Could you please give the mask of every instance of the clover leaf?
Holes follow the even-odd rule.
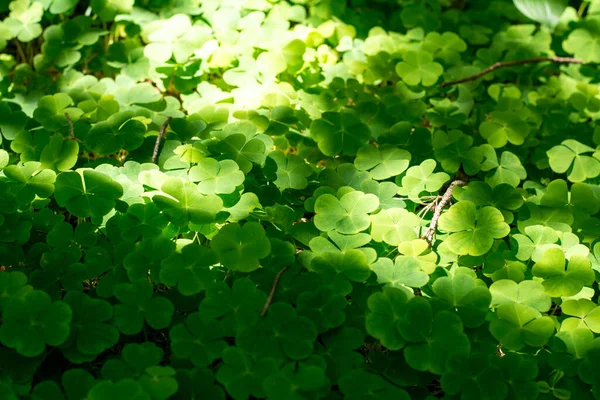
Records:
[[[446,172],[453,174],[457,172],[461,165],[468,175],[473,175],[480,171],[484,155],[480,147],[472,147],[473,141],[473,137],[469,136],[458,130],[452,130],[447,133],[440,131],[436,132],[433,138],[434,155]]]
[[[541,347],[547,342],[554,332],[555,327],[552,319],[547,316],[543,316],[535,309],[526,305],[517,303],[509,303],[497,307],[496,312],[497,319],[493,320],[490,324],[490,331],[494,337],[500,341],[502,345],[508,349],[516,351],[520,350],[527,345],[534,347]]]
[[[509,142],[515,145],[522,145],[529,132],[529,127],[526,122],[521,120],[517,112],[501,111],[495,111],[490,114],[490,120],[482,123],[479,128],[481,135],[495,148],[499,148],[503,147]]]
[[[50,297],[46,292],[36,290],[25,293],[20,297],[14,297],[4,307],[2,315],[3,323],[0,327],[0,341],[7,347],[16,349],[19,354],[28,357],[34,357],[43,353],[47,345],[58,346],[64,343],[69,336],[71,329],[70,325],[73,315],[68,303],[61,301],[52,302]]]
[[[172,223],[180,227],[188,225],[189,223],[198,224],[205,224],[214,222],[216,215],[223,207],[223,202],[220,197],[213,195],[203,195],[195,183],[175,177],[165,179],[160,188],[162,193],[157,195],[153,196],[152,200],[156,204]]]
[[[583,154],[595,151],[591,148],[573,139],[567,139],[560,145],[552,147],[547,153],[551,169],[555,172],[560,173],[568,173],[568,179],[572,182],[582,182],[589,178],[594,178],[600,175],[600,161],[595,158]]]
[[[548,294],[553,297],[572,296],[578,293],[585,286],[589,286],[594,282],[595,276],[589,260],[583,256],[579,255],[573,255],[565,267],[566,258],[563,250],[558,248],[550,248],[544,252],[542,257],[533,267],[532,271],[533,275],[544,279],[542,283]]]
[[[400,333],[395,322],[404,314],[404,310],[409,298],[408,292],[404,289],[395,288],[391,286],[385,286],[381,292],[377,292],[371,295],[368,300],[368,304],[369,312],[366,318],[366,328],[368,333],[379,340],[387,348],[391,350],[397,350],[401,349],[405,346],[406,341]]]
[[[441,277],[435,280],[432,286],[433,291],[438,297],[447,301],[457,312],[465,326],[472,328],[481,325],[484,321],[491,302],[492,297],[489,290],[485,287],[481,285],[481,281],[468,274],[455,272],[454,276]]]
[[[213,280],[210,267],[217,263],[217,258],[214,252],[207,248],[196,244],[190,244],[182,248],[180,252],[173,253],[164,258],[161,264],[160,275],[160,281],[166,285],[171,286],[177,285],[178,292],[186,296],[193,295],[207,289],[211,284]],[[166,307],[168,305],[162,304]]]
[[[259,268],[260,260],[268,256],[271,251],[271,246],[263,228],[258,222],[247,222],[243,227],[236,223],[225,225],[211,241],[211,246],[224,266],[233,270],[244,272],[251,272]]]
[[[46,129],[50,131],[57,131],[68,127],[69,123],[66,115],[67,113],[72,122],[76,121],[82,116],[83,112],[81,109],[74,107],[70,107],[73,103],[73,99],[68,95],[64,93],[56,93],[58,94],[42,96],[39,100],[38,105],[33,114],[33,118],[41,124]],[[35,4],[40,4],[36,2]]]
[[[398,287],[404,286],[415,287],[421,287],[427,284],[429,280],[428,274],[422,271],[420,267],[420,263],[415,258],[397,257],[394,262],[388,258],[380,258],[369,267],[377,274],[378,283],[386,284]]]
[[[139,281],[134,284],[119,284],[115,286],[114,291],[115,297],[122,303],[114,306],[114,313],[116,325],[125,334],[135,334],[140,332],[143,327],[144,321],[154,329],[162,329],[169,326],[174,310],[172,302],[166,298],[160,297],[153,297],[153,288],[150,283],[143,281]]]
[[[222,353],[223,364],[216,373],[216,379],[224,385],[230,395],[235,399],[247,399],[250,395],[260,398],[265,396],[264,382],[266,378],[276,373],[278,369],[276,360],[269,358],[262,358],[254,360],[245,352],[239,347],[228,347]]]
[[[600,62],[600,43],[597,36],[600,31],[600,24],[597,18],[590,18],[585,21],[582,27],[574,30],[570,33],[568,38],[562,43],[563,49],[568,53],[573,54],[578,58],[582,59],[586,62],[592,63],[596,63]]]
[[[450,180],[450,176],[443,172],[434,173],[436,166],[436,161],[432,159],[427,159],[418,166],[410,167],[402,178],[396,178],[396,183],[401,185],[399,192],[401,194],[406,195],[412,200],[420,201],[420,196],[423,192],[432,193],[438,191],[443,185],[445,183]]]
[[[445,242],[450,250],[459,255],[469,255],[478,256],[487,253],[491,248],[495,239],[500,239],[507,235],[511,228],[504,222],[504,218],[499,210],[491,206],[487,206],[477,210],[475,204],[467,200],[461,201],[454,205],[444,214],[439,219],[439,229],[445,231],[452,233]]]
[[[317,328],[311,320],[303,316],[299,316],[293,307],[288,303],[277,302],[270,305],[264,320],[260,323],[238,333],[236,340],[238,346],[252,355],[263,354],[281,361],[284,357],[294,360],[303,360],[307,358],[313,353],[314,343],[317,336]]]
[[[132,119],[134,113],[126,112],[121,112],[111,115],[106,121],[101,121],[93,125],[85,137],[85,146],[92,151],[101,154],[114,154],[121,150],[131,151],[140,147],[143,143],[146,132],[146,125],[136,119]]]
[[[185,323],[176,325],[170,330],[169,336],[171,340],[171,347],[174,355],[180,358],[190,360],[196,367],[203,367],[208,365],[220,356],[224,349],[227,348],[227,344],[223,339],[224,333],[222,323],[215,320],[202,317],[199,313],[195,312],[187,316]]]
[[[307,164],[305,160],[294,154],[285,154],[281,151],[277,150],[270,153],[268,157],[274,160],[277,166],[275,183],[281,190],[288,189],[304,189],[308,186],[308,182],[307,178],[312,175],[313,170],[309,164]]]
[[[519,283],[506,279],[495,281],[489,288],[492,295],[492,306],[500,306],[505,304],[518,303],[531,307],[540,312],[545,312],[549,310],[551,306],[551,298],[546,292],[544,287],[540,282],[534,281],[523,281]]]
[[[581,329],[583,328],[595,333],[600,333],[600,307],[591,301],[586,299],[574,299],[565,301],[561,306],[561,309],[564,314],[572,316],[575,318],[566,318],[561,325],[561,331],[571,331]]]
[[[518,246],[516,256],[519,260],[526,261],[530,259],[537,262],[541,259],[546,250],[551,248],[558,247],[557,241],[558,243],[559,238],[555,230],[551,228],[540,225],[532,225],[524,228],[525,234],[516,234],[511,237],[518,243]]]
[[[42,29],[40,22],[44,12],[42,4],[36,1],[26,0],[15,0],[10,3],[9,7],[11,11],[10,12],[9,17],[4,20],[4,25],[11,30],[11,37],[15,37],[22,42],[29,42],[41,35]]]
[[[343,195],[339,199],[331,194],[325,194],[318,197],[315,203],[315,216],[314,221],[317,228],[325,233],[334,230],[340,233],[345,234],[352,234],[360,232],[367,229],[370,224],[368,214],[376,210],[379,206],[379,199],[374,194],[365,194],[359,191],[353,191]]]
[[[189,171],[189,179],[193,182],[198,182],[198,188],[201,193],[206,195],[217,194],[231,194],[237,187],[242,184],[245,178],[244,173],[240,171],[236,162],[232,160],[226,160],[218,161],[212,158],[203,158],[194,166]]]
[[[311,136],[317,143],[319,150],[324,154],[328,156],[334,156],[339,154],[350,155],[356,155],[358,151],[371,137],[371,133],[367,125],[361,122],[355,112],[346,111],[341,113],[335,112],[324,112],[320,118],[313,120],[310,126],[310,132]]]
[[[373,179],[378,180],[382,180],[399,175],[407,169],[411,159],[411,153],[391,146],[383,146],[378,148],[371,145],[367,145],[360,148],[355,159],[354,163],[358,170],[369,170]]]
[[[55,198],[58,204],[66,208],[74,215],[81,217],[101,217],[109,213],[116,206],[116,200],[120,198],[123,194],[123,187],[105,174],[90,170],[84,170],[80,172],[73,171],[63,172],[57,176],[55,184]]]
[[[101,381],[94,385],[89,392],[85,400],[103,400],[108,399],[121,400],[130,399],[149,400],[152,398],[143,389],[140,383],[130,378],[126,378],[117,382],[105,381]]]
[[[371,223],[371,236],[374,241],[379,242],[383,241],[389,245],[398,246],[401,242],[416,239],[416,229],[420,224],[419,218],[414,214],[404,209],[394,208],[384,210],[380,210],[377,214],[370,215]]]
[[[409,85],[417,85],[420,83],[426,87],[431,86],[436,83],[438,79],[442,74],[444,70],[442,66],[438,63],[433,61],[433,56],[431,53],[424,51],[407,51],[403,56],[403,61],[396,65],[396,73]]]
[[[107,301],[93,298],[85,294],[71,291],[65,296],[64,301],[70,306],[73,311],[73,325],[69,339],[63,346],[66,357],[77,361],[80,353],[85,358],[91,356],[91,359],[105,350],[114,346],[117,342],[119,338],[119,334],[118,329],[108,322],[113,318],[113,307]]]

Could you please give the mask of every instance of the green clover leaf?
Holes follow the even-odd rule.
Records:
[[[21,297],[14,297],[4,307],[2,315],[3,323],[0,327],[0,341],[7,347],[16,349],[19,354],[28,357],[34,357],[43,353],[47,345],[58,346],[64,343],[69,336],[71,330],[70,325],[73,315],[68,303],[61,301],[52,302],[50,296],[46,293],[38,290],[25,292]]]
[[[85,294],[71,291],[65,296],[64,301],[70,306],[73,311],[73,324],[70,338],[63,347],[65,347],[64,351],[67,358],[75,360],[81,355],[92,359],[105,350],[114,346],[117,342],[119,338],[119,333],[116,327],[109,323],[113,316],[113,308],[110,303],[104,300],[92,298]]]
[[[600,41],[597,36],[600,32],[600,21],[596,18],[586,18],[586,20],[581,28],[576,29],[571,32],[566,40],[562,44],[563,48],[567,53],[574,54],[574,56],[583,60],[587,63],[600,63]]]
[[[405,257],[397,257],[394,262],[388,258],[380,258],[369,267],[376,273],[378,283],[385,284],[395,287],[409,286],[410,287],[421,287],[427,284],[429,280],[429,275],[421,270],[419,261],[413,258]]]
[[[518,246],[516,255],[517,259],[524,261],[531,259],[535,262],[539,261],[547,250],[551,248],[557,248],[559,247],[557,243],[559,238],[555,230],[549,227],[538,225],[533,225],[523,228],[526,235],[520,234],[516,234],[511,237],[516,241]]]
[[[25,203],[30,203],[37,196],[41,198],[47,198],[51,196],[54,191],[54,185],[56,178],[54,171],[40,168],[41,164],[37,162],[28,162],[21,165],[15,165],[7,166],[3,171],[5,176],[15,183],[11,186],[11,191],[16,195],[20,202]]]
[[[544,287],[540,282],[527,280],[519,283],[506,279],[495,281],[489,288],[492,295],[492,305],[496,307],[508,304],[516,303],[528,306],[540,312],[545,312],[549,310],[552,304],[551,298],[546,292]]]
[[[585,329],[595,333],[600,333],[600,307],[588,299],[572,299],[564,302],[561,307],[563,314],[572,316],[576,318],[566,318],[561,325],[561,331],[570,331],[582,329]]]
[[[190,244],[182,248],[180,252],[172,253],[162,261],[160,272],[160,281],[168,286],[177,286],[178,291],[182,294],[186,296],[197,294],[211,286],[213,279],[210,268],[217,263],[217,257],[213,251],[205,247],[195,244]]]
[[[582,182],[589,178],[594,178],[600,175],[600,161],[595,158],[583,154],[591,152],[595,150],[575,140],[567,139],[561,145],[555,146],[547,152],[551,169],[557,173],[568,173],[568,179],[572,182]]]
[[[144,320],[152,329],[162,329],[169,326],[174,311],[174,307],[171,301],[163,297],[153,297],[153,287],[149,282],[143,281],[139,281],[134,284],[119,284],[115,286],[114,291],[115,297],[122,303],[114,306],[114,316],[117,327],[125,334],[135,334],[140,332],[144,325]]]
[[[493,207],[487,206],[477,210],[475,204],[467,200],[461,201],[454,205],[444,214],[439,219],[439,229],[448,232],[452,232],[445,242],[450,250],[459,255],[467,255],[478,256],[487,253],[491,248],[495,239],[499,239],[509,234],[510,228],[505,222],[501,212]]]
[[[315,203],[315,215],[314,219],[315,225],[318,229],[324,232],[335,230],[340,233],[345,234],[351,234],[358,233],[367,229],[371,223],[368,214],[376,210],[379,206],[379,199],[374,194],[368,194],[358,191],[353,191],[343,195],[340,199],[330,194],[325,194],[318,197]]]
[[[107,360],[102,367],[102,378],[115,381],[125,378],[136,378],[143,374],[150,367],[157,366],[164,356],[164,351],[155,344],[151,342],[146,342],[142,343],[130,343],[124,346],[121,352],[121,357]]]
[[[343,309],[347,306],[347,301],[343,295],[328,287],[322,287],[316,290],[308,292],[304,292],[299,295],[296,302],[298,314],[309,318],[315,325],[319,334],[337,327],[345,322],[346,316]]]
[[[307,178],[313,174],[313,170],[309,164],[302,158],[294,154],[285,154],[281,151],[277,150],[270,153],[268,157],[274,160],[277,166],[275,183],[281,190],[290,189],[304,189],[308,186],[308,182]]]
[[[425,51],[407,51],[403,56],[403,61],[396,65],[396,72],[406,84],[415,86],[421,83],[423,86],[428,87],[434,85],[442,74],[444,70],[441,64],[433,61],[433,55]]]
[[[251,272],[260,267],[260,260],[268,256],[271,251],[271,246],[264,229],[258,222],[248,222],[242,227],[237,223],[225,225],[215,236],[211,242],[211,246],[224,266],[233,270],[244,272]]]
[[[79,142],[72,140],[65,140],[62,134],[56,132],[50,139],[49,143],[41,149],[40,160],[43,168],[59,171],[68,171],[76,165],[79,154]]]
[[[328,156],[334,156],[339,154],[350,155],[356,155],[358,151],[371,137],[371,133],[367,125],[363,124],[355,112],[345,111],[341,113],[335,112],[324,112],[320,118],[313,120],[310,126],[310,135],[317,143],[319,150],[324,154]]]
[[[10,3],[9,7],[11,11],[8,18],[4,19],[4,25],[11,30],[11,36],[22,42],[29,42],[36,38],[42,34],[42,28],[39,22],[41,21],[44,11],[42,3],[36,1],[26,0],[15,0]]]
[[[207,224],[215,221],[216,214],[222,210],[223,206],[223,201],[216,195],[203,195],[194,183],[180,178],[170,177],[163,182],[160,188],[163,194],[154,195],[152,200],[161,210],[174,225],[181,227],[188,225],[189,223],[198,224]]]
[[[354,163],[358,170],[370,171],[372,178],[376,180],[384,180],[388,178],[398,176],[408,168],[411,159],[411,155],[408,151],[399,149],[391,146],[383,146],[379,148],[371,145],[365,145],[358,150]]]
[[[542,2],[538,2],[525,0],[515,0],[514,3],[521,13],[522,13],[530,19],[545,25],[551,29],[554,29],[559,22],[562,15],[569,2],[562,0],[546,0]]]
[[[266,297],[265,293],[257,289],[256,284],[248,278],[237,278],[230,289],[226,284],[217,284],[212,286],[207,290],[205,299],[200,304],[198,310],[201,315],[206,317],[221,320],[226,336],[234,336],[236,332],[240,331],[255,324],[258,320],[261,311],[266,301]]]
[[[517,303],[502,304],[496,308],[496,319],[490,323],[490,331],[495,338],[501,342],[507,349],[516,351],[521,350],[524,346],[540,347],[546,344],[554,332],[555,328],[553,320],[549,317],[543,316],[535,309],[526,305]]]
[[[420,195],[424,192],[430,193],[437,192],[446,182],[450,180],[450,176],[443,172],[434,173],[436,166],[436,161],[432,159],[427,159],[418,166],[410,167],[402,178],[396,178],[396,183],[401,185],[399,192],[400,194],[408,196],[411,200],[420,201]]]
[[[404,241],[409,241],[417,238],[416,228],[420,225],[420,219],[414,214],[405,209],[397,208],[389,208],[391,209],[381,210],[376,214],[370,215],[371,223],[371,236],[374,241],[379,242],[384,242],[393,246],[397,246]]]
[[[481,135],[495,148],[499,148],[503,147],[509,142],[515,145],[522,145],[529,132],[529,127],[527,123],[521,120],[517,112],[501,111],[495,111],[490,114],[490,120],[482,123],[479,128]]]
[[[404,313],[405,308],[409,298],[408,292],[404,289],[395,288],[391,286],[385,286],[381,292],[377,292],[371,295],[368,299],[368,304],[369,312],[366,318],[366,327],[368,334],[381,341],[382,345],[391,350],[398,350],[403,348],[407,341],[401,336],[396,323]]]
[[[4,306],[10,302],[14,298],[19,298],[33,290],[32,286],[26,284],[28,277],[23,272],[17,271],[13,271],[0,274],[0,312],[3,310]]]
[[[592,285],[595,279],[594,271],[591,267],[591,262],[583,256],[579,255],[573,255],[565,266],[566,259],[563,250],[558,248],[551,248],[545,251],[541,259],[533,266],[532,271],[533,275],[545,279],[542,283],[548,294],[553,297],[572,296],[578,293],[583,287]]]
[[[251,357],[239,347],[228,347],[222,353],[223,364],[216,373],[216,377],[217,381],[223,384],[231,396],[235,399],[246,399],[252,396],[259,398],[265,397],[264,381],[268,377],[275,374],[278,370],[278,366],[276,360],[271,358],[260,358],[255,360]]]
[[[39,99],[37,107],[33,114],[33,118],[41,124],[46,129],[50,131],[56,131],[67,128],[69,125],[67,117],[65,114],[68,114],[72,122],[76,121],[83,115],[83,111],[81,109],[74,107],[70,107],[73,103],[73,99],[68,95],[64,93],[56,93],[58,94],[44,96]],[[36,2],[35,4],[40,4]]]
[[[438,297],[447,301],[458,314],[466,327],[473,328],[481,325],[485,320],[491,301],[492,297],[489,290],[481,283],[484,283],[469,274],[455,272],[453,276],[441,277],[435,280],[432,286],[433,291]]]
[[[63,172],[57,176],[55,186],[55,199],[59,205],[65,207],[74,215],[81,217],[101,217],[109,213],[116,206],[116,200],[120,198],[123,194],[123,189],[121,185],[113,180],[108,176],[102,173],[86,169],[80,172],[71,171]]]
[[[130,112],[122,112],[111,115],[107,120],[96,123],[92,126],[85,137],[85,146],[92,151],[97,153],[106,155],[116,153],[122,150],[132,151],[140,147],[143,143],[147,130],[145,124],[136,119],[132,118],[134,114]]]
[[[281,360],[285,357],[294,360],[302,360],[307,358],[313,353],[314,343],[317,336],[317,328],[311,320],[303,316],[299,316],[294,308],[288,303],[277,302],[270,305],[264,320],[260,323],[238,333],[236,340],[238,346],[252,355],[261,355]]]
[[[229,194],[234,192],[236,188],[244,182],[245,177],[244,173],[240,171],[236,162],[232,160],[226,160],[218,161],[212,158],[203,158],[194,166],[189,171],[189,179],[193,182],[198,182],[198,188],[201,193],[206,195],[217,194]]]
[[[180,358],[190,360],[196,367],[203,367],[207,366],[220,356],[224,349],[228,347],[226,342],[223,339],[224,333],[222,323],[215,320],[202,317],[199,313],[195,312],[187,316],[185,324],[179,324],[174,326],[170,331],[169,336],[171,340],[171,348],[174,355]]]
[[[483,160],[483,153],[480,147],[472,147],[473,141],[473,137],[465,134],[459,130],[452,130],[448,133],[437,130],[433,138],[434,154],[437,160],[440,161],[442,168],[448,173],[452,174],[456,173],[462,164],[464,171],[469,175],[475,175],[481,168],[481,164]]]
[[[485,144],[479,147],[483,150],[485,160],[481,167],[482,171],[490,171],[485,178],[485,182],[489,184],[492,188],[501,184],[508,184],[514,187],[517,187],[521,180],[525,180],[527,177],[527,173],[520,160],[516,155],[508,151],[504,151],[501,156],[499,162],[496,151],[490,144]]]
[[[104,400],[108,399],[121,400],[131,399],[142,400],[149,400],[152,398],[149,394],[145,392],[140,383],[130,378],[126,378],[117,382],[107,381],[101,381],[92,387],[85,399],[88,400]]]

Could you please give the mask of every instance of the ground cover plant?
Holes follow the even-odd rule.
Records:
[[[546,0],[13,0],[0,3],[0,400],[261,399],[600,399],[600,311],[597,282],[600,272],[600,78],[600,1]]]

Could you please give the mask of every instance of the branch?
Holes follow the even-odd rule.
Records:
[[[583,64],[586,62],[580,59],[568,57],[535,57],[535,58],[513,61],[497,62],[480,72],[469,77],[447,82],[442,82],[439,86],[444,87],[454,85],[470,81],[473,81],[485,75],[498,69],[517,65],[521,65],[549,61],[547,62],[560,63],[574,63]]]
[[[443,209],[452,197],[453,191],[456,186],[462,186],[466,185],[466,182],[461,180],[456,180],[451,183],[442,197],[436,207],[429,227],[422,237],[424,239],[431,245],[432,244],[437,225]]]
[[[72,139],[75,139],[74,128],[72,120],[69,114],[65,112],[64,114],[67,120],[69,125],[70,133]]]
[[[154,149],[152,157],[152,163],[156,163],[157,158],[158,158],[160,143],[165,134],[167,128],[172,119],[171,117],[168,117],[164,122],[161,127],[155,143]]]
[[[274,279],[272,287],[264,306],[261,312],[261,317],[265,315],[273,299],[279,280],[283,273],[287,270],[288,266],[287,265],[281,269],[277,274]]]

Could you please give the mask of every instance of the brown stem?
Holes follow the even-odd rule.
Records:
[[[152,157],[152,163],[156,163],[157,158],[158,158],[160,143],[165,134],[167,128],[172,119],[171,117],[168,117],[162,125],[159,131],[159,133],[156,140],[154,149]]]
[[[272,287],[264,306],[261,312],[261,317],[265,315],[272,301],[279,281],[282,274],[287,270],[288,266],[287,265],[281,269],[277,274],[274,279]]]
[[[456,186],[462,186],[466,185],[466,182],[461,180],[454,180],[449,186],[444,194],[441,198],[435,209],[430,225],[422,237],[424,239],[431,245],[432,244],[437,225],[443,209],[452,197],[453,191]]]
[[[532,63],[545,62],[545,61],[557,63],[574,63],[583,64],[586,62],[580,59],[569,57],[548,57],[545,56],[541,57],[536,57],[528,59],[512,61],[497,62],[480,72],[462,79],[446,82],[442,82],[439,86],[444,87],[454,85],[470,81],[473,81],[489,73],[501,68]]]

